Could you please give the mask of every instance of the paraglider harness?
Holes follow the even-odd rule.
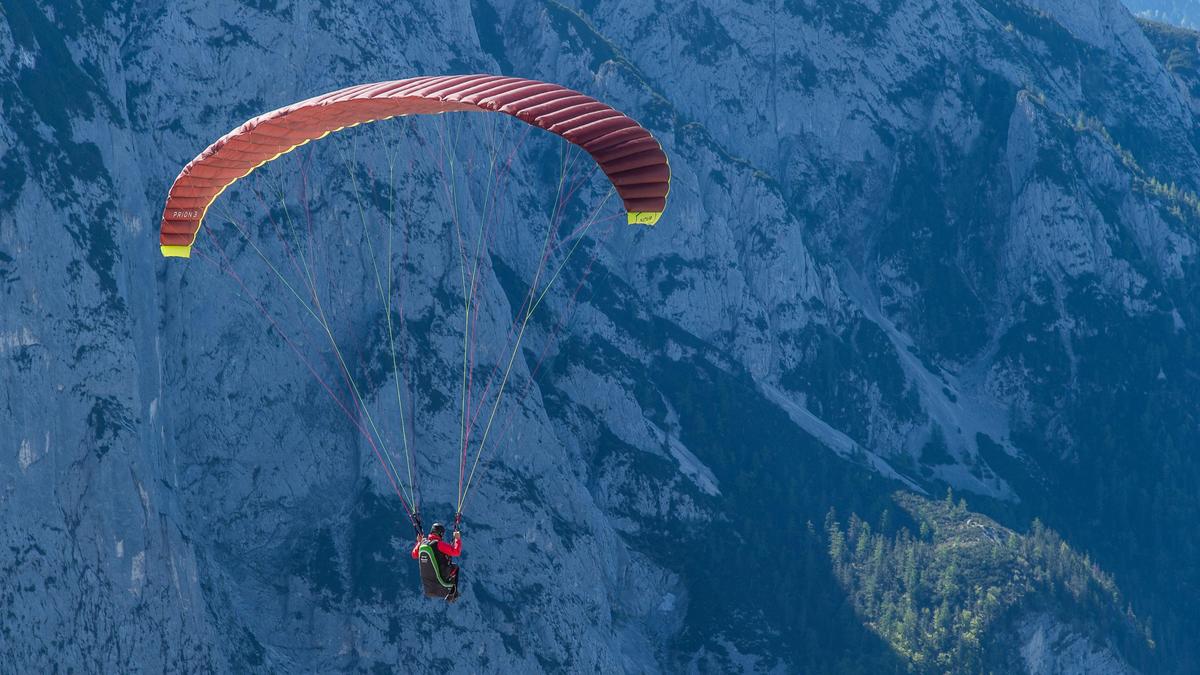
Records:
[[[423,590],[426,597],[443,599],[453,603],[459,596],[458,586],[459,580],[459,567],[450,561],[449,556],[441,552],[436,545],[442,538],[435,539],[418,531],[421,536],[417,551]],[[458,531],[458,518],[456,518],[455,531]]]

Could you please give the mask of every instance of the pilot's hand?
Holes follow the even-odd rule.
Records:
[[[454,539],[457,540],[461,539],[461,532],[456,530],[453,534]]]

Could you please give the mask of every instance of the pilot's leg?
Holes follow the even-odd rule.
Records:
[[[459,567],[453,564],[448,571],[448,579],[453,586],[446,598],[447,602],[455,602],[459,597]]]

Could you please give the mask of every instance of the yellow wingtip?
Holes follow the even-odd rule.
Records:
[[[649,226],[655,225],[658,221],[662,214],[661,212],[627,212],[627,221],[629,225],[637,224]]]
[[[162,245],[160,246],[163,257],[167,257],[190,258],[191,246],[167,245]]]

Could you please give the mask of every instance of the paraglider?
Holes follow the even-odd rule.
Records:
[[[655,226],[664,211],[672,174],[660,142],[633,119],[598,100],[559,85],[519,78],[479,74],[412,78],[353,86],[310,98],[252,118],[214,142],[184,167],[170,188],[161,219],[160,248],[164,257],[191,258],[208,209],[230,186],[287,153],[337,131],[383,120],[457,112],[497,113],[551,133],[590,156],[607,181],[606,189],[621,199],[627,224]],[[491,376],[476,407],[471,399],[476,351],[470,339],[478,313],[478,278],[488,259],[480,253],[488,243],[488,218],[482,218],[474,253],[465,244],[453,195],[446,206],[457,235],[461,272],[463,346],[459,477],[452,544],[444,541],[445,527],[436,523],[428,535],[422,534],[416,461],[409,451],[409,433],[400,381],[404,374],[397,362],[392,304],[393,276],[406,262],[388,259],[393,253],[390,234],[381,266],[364,218],[362,232],[386,320],[387,346],[393,359],[387,374],[395,379],[400,433],[405,453],[404,470],[398,469],[378,424],[332,329],[311,260],[322,247],[310,245],[320,228],[287,228],[288,237],[311,237],[308,243],[284,239],[283,228],[273,223],[300,283],[285,278],[286,266],[273,264],[248,230],[231,221],[241,236],[327,337],[346,387],[340,394],[325,381],[260,300],[254,302],[368,443],[417,534],[411,556],[419,562],[424,594],[454,602],[459,596],[459,569],[451,560],[462,555],[460,524],[464,506],[530,319],[601,212],[602,200],[580,226],[559,231],[566,212],[562,204],[575,190],[564,190],[569,165],[564,151],[558,195],[529,291],[513,318],[510,354],[497,362],[492,374],[500,379],[493,394]],[[221,258],[208,258],[248,292],[243,279],[233,271],[229,255],[214,241]],[[494,185],[489,173],[487,205]],[[446,151],[453,169],[453,150]],[[474,447],[473,463],[467,449]]]

